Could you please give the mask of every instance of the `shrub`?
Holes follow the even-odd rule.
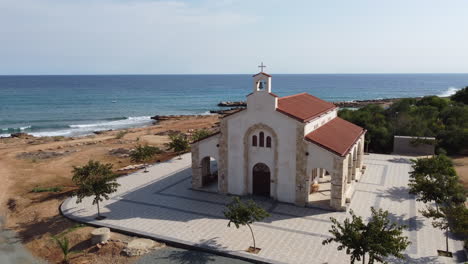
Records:
[[[36,187],[32,189],[33,194],[34,193],[49,192],[61,192],[63,188],[64,187],[58,186],[54,187]]]
[[[137,145],[135,149],[130,153],[130,157],[133,162],[142,162],[150,160],[154,155],[162,153],[162,151],[157,147],[147,145],[141,146],[143,145]]]
[[[127,130],[122,130],[124,131],[120,131],[116,134],[115,138],[117,139],[120,139],[124,137],[128,132]]]

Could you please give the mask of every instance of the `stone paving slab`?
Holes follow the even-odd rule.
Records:
[[[252,244],[250,232],[247,227],[235,228],[228,228],[222,212],[231,200],[231,196],[191,190],[191,165],[190,154],[184,154],[181,159],[175,159],[148,167],[149,173],[138,172],[117,179],[122,186],[112,196],[110,200],[101,203],[101,212],[108,218],[100,221],[94,220],[97,210],[90,197],[77,204],[75,196],[62,203],[61,209],[64,215],[78,221],[138,234],[156,239],[212,250],[243,258],[272,263],[349,263],[349,258],[343,251],[337,251],[336,244],[323,246],[321,242],[330,236],[329,231],[331,224],[330,217],[334,217],[341,221],[350,215],[346,212],[332,212],[319,209],[299,207],[266,199],[262,200],[256,199],[257,203],[270,212],[271,217],[253,225],[257,243],[262,250],[256,255],[244,252]],[[412,243],[405,252],[406,260],[390,260],[394,263],[457,263],[457,258],[450,259],[437,256],[437,250],[445,246],[445,238],[441,231],[433,228],[428,220],[422,217],[418,210],[423,209],[424,205],[416,201],[414,196],[408,194],[407,183],[410,169],[409,158],[400,156],[371,154],[365,156],[364,162],[367,166],[367,170],[355,187],[353,198],[349,207],[357,214],[366,218],[370,216],[370,206],[389,210],[394,221],[409,227],[405,233],[410,239]],[[461,257],[463,242],[451,238],[448,246]]]

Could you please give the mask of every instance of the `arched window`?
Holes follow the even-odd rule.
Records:
[[[257,146],[257,136],[255,135],[253,135],[252,140],[252,146]]]
[[[266,138],[266,146],[267,148],[271,148],[271,138],[272,137],[268,136]]]
[[[259,134],[259,145],[260,147],[264,147],[264,134],[265,133],[261,132]]]

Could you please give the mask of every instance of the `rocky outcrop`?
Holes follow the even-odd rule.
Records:
[[[33,137],[33,136],[23,132],[19,132],[17,133],[12,133],[10,136],[10,137],[15,138],[28,138]]]
[[[246,107],[247,105],[245,101],[223,101],[217,104],[219,105],[217,106],[222,107]]]
[[[175,120],[179,120],[186,119],[192,117],[197,117],[202,115],[154,115],[156,116],[152,116],[151,119],[158,121]]]
[[[152,249],[158,245],[152,240],[143,238],[137,238],[128,243],[128,245],[124,248],[123,252],[128,256],[132,257],[133,256],[139,256],[143,255],[147,253]]]
[[[233,108],[221,110],[210,110],[210,113],[223,115],[228,114],[230,114],[234,112],[238,111],[242,109],[244,109],[244,107],[235,107]]]

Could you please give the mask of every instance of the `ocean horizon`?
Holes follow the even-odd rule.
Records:
[[[163,115],[209,114],[209,110],[220,110],[217,104],[221,101],[236,101],[245,100],[245,96],[252,91],[252,74],[179,74],[149,75],[134,75],[0,75],[0,137],[8,136],[12,133],[23,132],[38,136],[82,136],[98,131],[146,126],[152,123],[151,116]],[[455,73],[451,74],[273,74],[271,91],[280,96],[306,92],[328,101],[345,101],[426,96],[430,95],[449,96],[468,85],[468,74]]]

